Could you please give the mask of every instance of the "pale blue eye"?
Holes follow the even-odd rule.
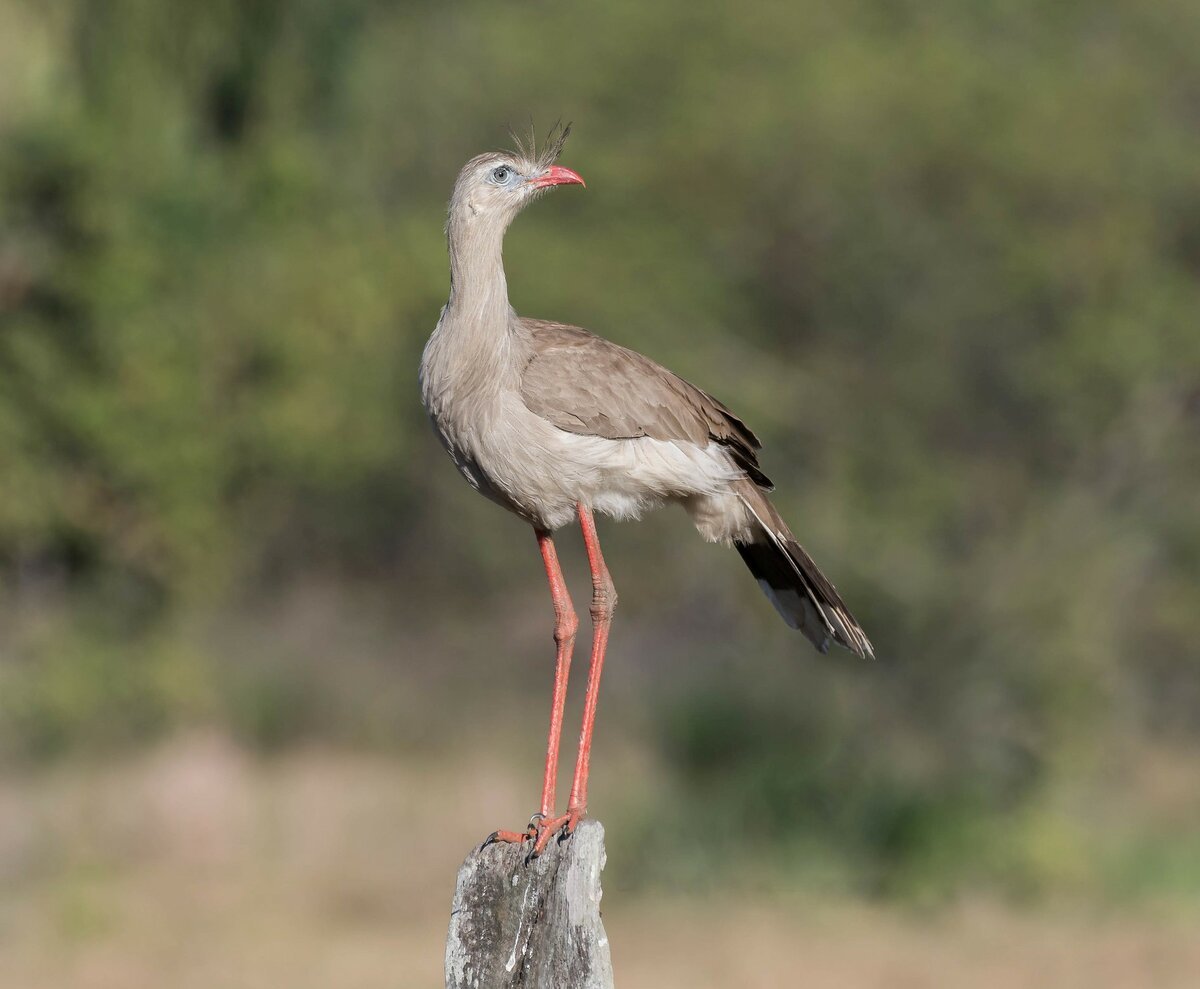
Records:
[[[507,166],[498,166],[492,170],[491,177],[494,182],[502,185],[508,182],[514,171]]]

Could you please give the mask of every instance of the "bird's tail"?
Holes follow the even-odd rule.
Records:
[[[766,595],[790,627],[800,630],[822,653],[827,651],[831,640],[866,658],[874,655],[871,643],[830,582],[799,543],[761,489],[746,479],[739,486],[738,495],[754,519],[748,541],[736,541],[735,546]]]

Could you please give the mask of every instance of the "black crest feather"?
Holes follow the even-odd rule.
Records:
[[[555,163],[559,157],[570,133],[572,124],[569,122],[564,125],[561,121],[557,122],[548,133],[539,152],[534,126],[531,120],[527,137],[523,137],[514,131],[509,131],[518,155],[541,169],[547,168]]]

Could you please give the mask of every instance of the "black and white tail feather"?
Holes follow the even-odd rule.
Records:
[[[832,640],[864,658],[874,656],[873,648],[865,633],[851,614],[832,583],[822,573],[760,489],[751,483],[746,482],[738,495],[756,522],[750,541],[736,541],[735,546],[766,595],[789,626],[800,631],[822,652],[826,652]]]

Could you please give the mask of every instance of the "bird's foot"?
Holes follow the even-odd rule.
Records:
[[[538,823],[537,827],[538,833],[530,857],[536,857],[542,853],[551,840],[556,834],[561,842],[571,835],[586,812],[586,808],[582,806],[568,808],[565,814],[552,818],[542,818]]]
[[[527,840],[536,841],[539,836],[538,828],[547,816],[539,812],[532,816],[526,828],[520,832],[505,830],[501,829],[493,832],[483,841],[481,848],[494,843],[507,843],[518,844]]]
[[[553,837],[557,835],[561,842],[574,831],[585,812],[585,807],[568,808],[565,814],[553,817],[548,817],[541,813],[535,813],[524,831],[519,832],[503,830],[497,830],[486,838],[482,847],[495,843],[520,843],[532,840],[533,846],[528,854],[530,859],[537,857],[543,852]]]

